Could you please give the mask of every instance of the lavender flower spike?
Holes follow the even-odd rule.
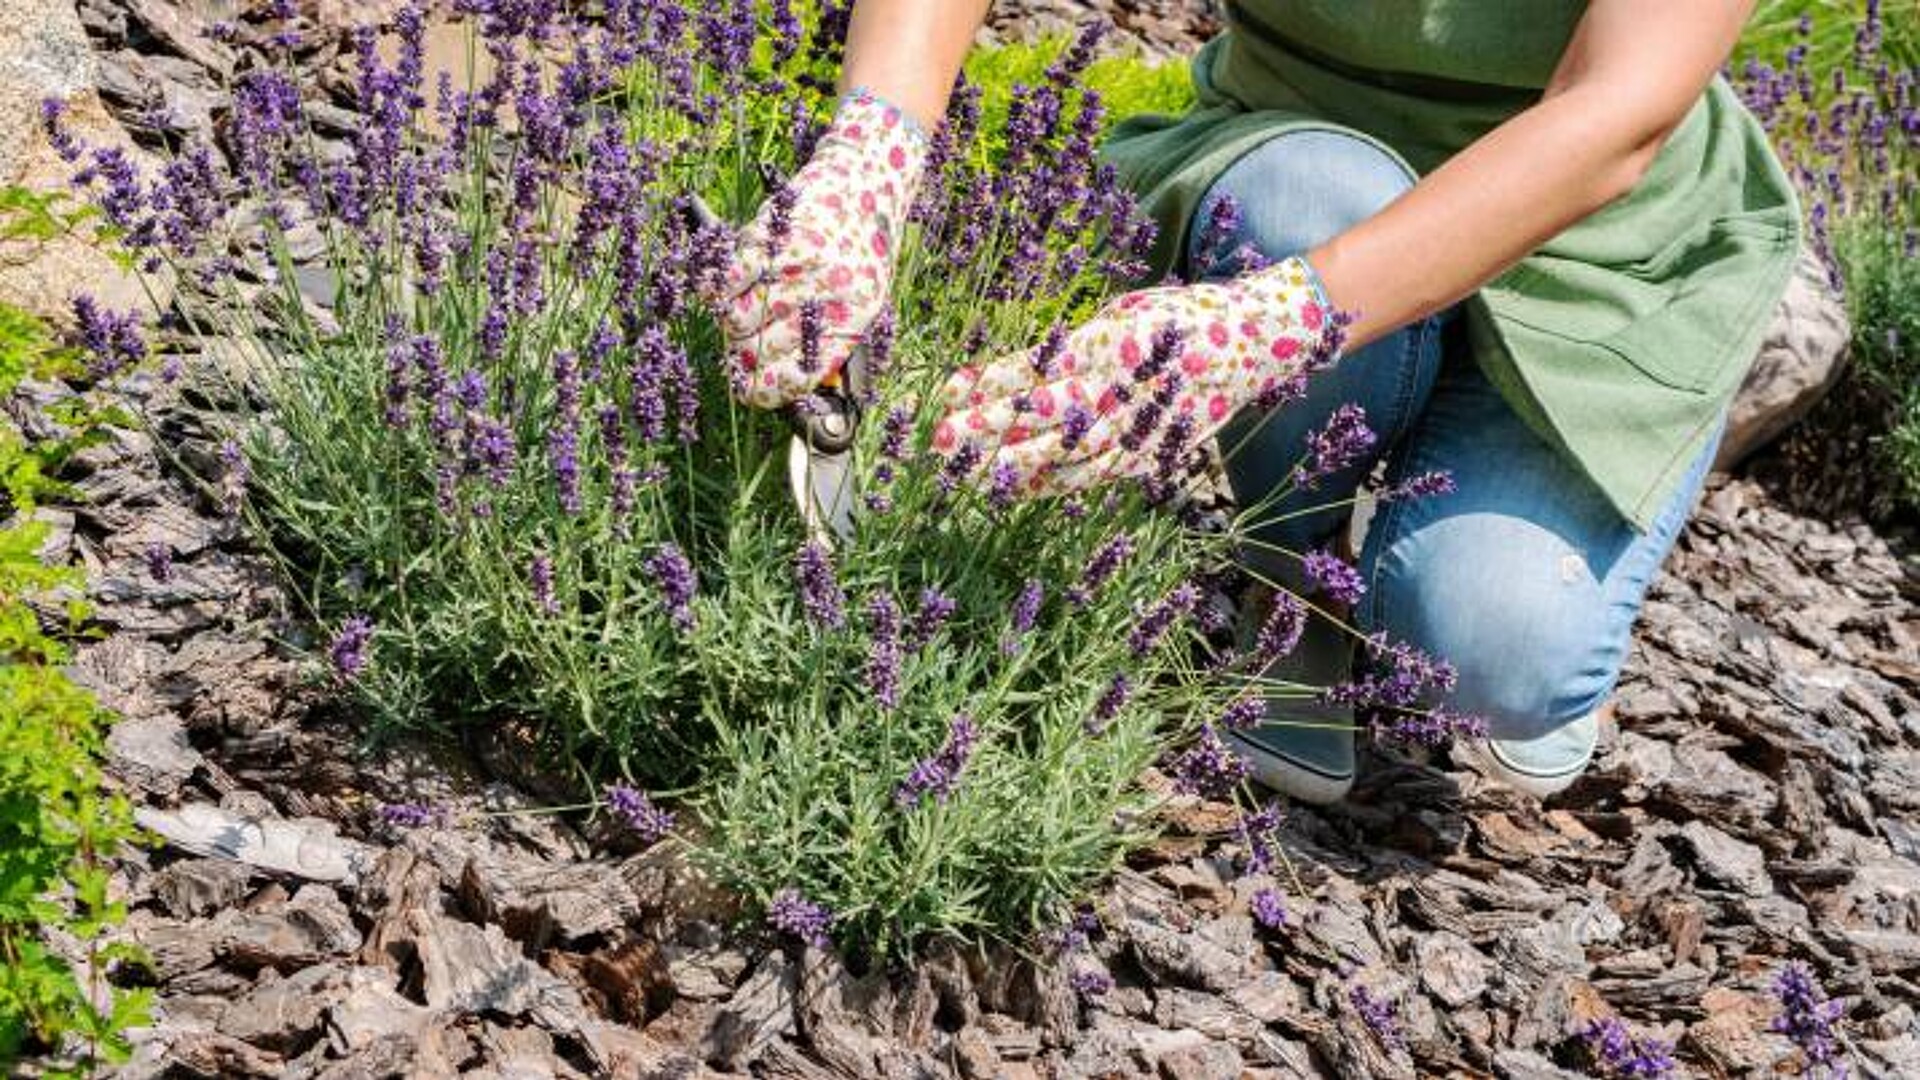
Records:
[[[831,946],[830,932],[834,917],[829,908],[810,900],[797,889],[789,888],[777,892],[768,903],[766,915],[768,924],[776,931],[797,938],[808,945],[823,949]]]
[[[1285,928],[1290,921],[1283,899],[1275,889],[1263,888],[1256,891],[1249,900],[1250,911],[1256,922],[1267,929],[1276,930]]]
[[[383,822],[396,828],[407,829],[421,828],[444,823],[447,817],[445,809],[424,803],[392,803],[380,805],[377,812]]]
[[[826,549],[817,542],[810,541],[796,552],[794,567],[796,582],[803,605],[810,620],[821,627],[838,630],[845,626],[845,596],[838,583]]]
[[[973,752],[978,740],[977,728],[969,717],[959,714],[950,723],[947,741],[936,754],[917,763],[896,789],[895,802],[904,808],[918,803],[930,793],[937,802],[943,802],[950,796]]]
[[[1298,488],[1313,489],[1323,479],[1362,460],[1377,441],[1376,434],[1367,426],[1365,410],[1354,404],[1344,404],[1335,410],[1322,428],[1308,434],[1306,458],[1295,468],[1290,479]]]
[[[675,543],[667,542],[643,562],[643,566],[660,592],[673,624],[681,633],[690,630],[694,624],[694,614],[691,604],[697,590],[697,574],[684,553]]]
[[[341,625],[329,649],[329,657],[335,672],[343,679],[353,679],[363,673],[369,664],[367,649],[373,633],[373,621],[366,615],[355,615],[345,620]]]
[[[1662,1041],[1648,1037],[1636,1037],[1618,1017],[1610,1016],[1594,1020],[1582,1034],[1597,1059],[1597,1063],[1609,1076],[1639,1080],[1659,1080],[1674,1075],[1676,1064],[1671,1056],[1671,1046]]]
[[[625,784],[614,784],[605,788],[604,801],[609,811],[629,827],[647,844],[655,843],[670,833],[675,823],[675,815],[655,805],[645,793]]]
[[[1318,585],[1332,600],[1349,605],[1357,602],[1365,590],[1365,582],[1357,569],[1337,556],[1325,550],[1317,550],[1303,556],[1303,569],[1307,577]]]
[[[1404,1035],[1400,1028],[1397,1006],[1391,999],[1377,996],[1363,984],[1355,983],[1349,991],[1349,1001],[1358,1015],[1384,1046],[1392,1048],[1404,1045]]]
[[[868,602],[867,613],[871,643],[866,668],[867,685],[876,702],[884,709],[890,710],[898,706],[903,655],[901,645],[901,616],[898,606],[889,593],[882,591],[874,594]]]
[[[1221,799],[1249,776],[1250,766],[1246,758],[1225,744],[1211,724],[1204,726],[1196,743],[1173,761],[1170,771],[1174,788],[1181,793]]]
[[[1806,964],[1793,961],[1784,966],[1775,977],[1772,988],[1783,1010],[1772,1022],[1771,1029],[1786,1036],[1800,1049],[1806,1060],[1808,1074],[1813,1075],[1815,1069],[1825,1068],[1829,1077],[1837,1078],[1845,1075],[1834,1026],[1846,1010],[1843,1002],[1829,1000]]]

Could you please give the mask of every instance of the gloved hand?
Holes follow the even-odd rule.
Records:
[[[768,199],[753,222],[742,231],[725,283],[722,327],[739,374],[736,392],[742,401],[761,407],[776,407],[802,397],[840,369],[858,339],[890,301],[894,258],[927,156],[927,139],[910,118],[864,89],[846,95],[809,161],[791,180],[786,191]]]
[[[1339,336],[1316,273],[1297,256],[1229,281],[1149,288],[1118,296],[1063,340],[999,358],[980,370],[963,368],[950,378],[942,393],[949,412],[935,429],[933,449],[970,467],[996,486],[1011,484],[1017,494],[1065,493],[1174,467],[1241,408],[1296,385],[1312,365],[1330,363]]]

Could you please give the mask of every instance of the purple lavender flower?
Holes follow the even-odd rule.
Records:
[[[603,800],[609,811],[618,818],[646,844],[655,843],[670,833],[675,823],[675,815],[657,806],[645,793],[625,784],[608,785],[603,794]]]
[[[1266,702],[1257,695],[1247,695],[1237,699],[1224,709],[1219,720],[1219,727],[1228,730],[1245,730],[1258,725],[1264,720],[1266,713]]]
[[[1323,479],[1362,460],[1375,444],[1378,438],[1367,424],[1365,410],[1354,404],[1344,404],[1336,409],[1321,428],[1309,433],[1305,458],[1293,471],[1291,479],[1298,488],[1313,489]]]
[[[654,553],[643,561],[643,566],[660,592],[671,620],[677,630],[684,632],[692,629],[695,619],[692,603],[696,593],[698,579],[694,568],[682,550],[673,542],[663,542]]]
[[[1671,1045],[1649,1037],[1636,1037],[1618,1017],[1609,1016],[1592,1021],[1581,1035],[1597,1057],[1597,1062],[1610,1076],[1638,1080],[1660,1080],[1673,1075],[1677,1067],[1671,1055]]]
[[[1199,589],[1189,583],[1182,583],[1139,616],[1128,637],[1129,647],[1135,658],[1143,659],[1149,656],[1175,622],[1192,611],[1200,597]]]
[[[346,619],[339,628],[329,649],[330,661],[337,675],[343,679],[353,680],[365,671],[369,663],[367,649],[372,637],[374,627],[370,617],[363,615],[355,615]]]
[[[1078,607],[1083,607],[1091,601],[1092,597],[1120,568],[1130,557],[1134,550],[1133,539],[1126,534],[1119,534],[1104,543],[1089,560],[1081,575],[1079,582],[1067,590],[1068,601]]]
[[[163,583],[171,580],[173,568],[173,554],[171,546],[166,541],[154,541],[147,546],[144,552],[144,559],[149,576],[154,582]]]
[[[1212,724],[1204,725],[1193,745],[1176,757],[1171,766],[1170,773],[1175,790],[1181,793],[1209,798],[1223,798],[1248,777],[1250,768],[1246,758],[1226,745]]]
[[[1374,498],[1383,503],[1403,499],[1418,498],[1451,493],[1456,489],[1451,473],[1441,470],[1418,473],[1378,492]]]
[[[1357,1014],[1383,1045],[1389,1048],[1396,1048],[1405,1045],[1405,1036],[1400,1027],[1397,1004],[1389,998],[1377,997],[1366,985],[1356,982],[1349,990],[1348,998]]]
[[[1810,1075],[1823,1068],[1829,1077],[1838,1078],[1845,1075],[1845,1067],[1841,1059],[1835,1025],[1845,1014],[1844,1002],[1829,1000],[1808,966],[1798,961],[1783,965],[1774,979],[1772,989],[1781,1006],[1781,1012],[1771,1022],[1771,1030],[1786,1036],[1800,1049],[1805,1058],[1806,1072]]]
[[[1047,933],[1046,941],[1056,956],[1063,956],[1087,946],[1101,926],[1097,913],[1091,907],[1081,907],[1067,921]]]
[[[140,335],[138,320],[132,313],[118,313],[103,309],[90,295],[82,293],[72,296],[71,306],[77,324],[80,344],[90,357],[89,373],[95,380],[103,380],[139,363],[146,356],[146,346]]]
[[[579,439],[581,416],[581,382],[577,361],[572,353],[562,350],[556,353],[553,360],[556,400],[554,428],[548,439],[549,455],[557,496],[562,512],[570,516],[579,515],[583,508],[580,486]]]
[[[1069,453],[1075,452],[1090,432],[1096,419],[1094,414],[1078,401],[1069,403],[1063,411],[1061,429],[1061,445],[1063,450]]]
[[[908,644],[913,649],[920,649],[933,640],[958,609],[958,602],[936,587],[929,586],[922,589],[917,610],[908,635]]]
[[[1269,610],[1256,636],[1254,654],[1257,665],[1264,667],[1292,652],[1299,642],[1305,627],[1308,611],[1304,603],[1291,592],[1280,590],[1273,594]]]
[[[868,600],[867,613],[871,643],[866,668],[866,677],[869,690],[881,708],[891,710],[898,705],[903,654],[900,639],[902,618],[898,607],[889,593],[882,591],[876,593]]]
[[[510,481],[516,456],[516,449],[513,433],[506,424],[497,420],[483,418],[478,420],[468,446],[473,468],[483,473],[491,485],[497,489],[504,488]]]
[[[936,479],[936,483],[943,495],[952,493],[966,476],[972,473],[981,462],[983,455],[982,448],[976,440],[968,439],[944,462]]]
[[[944,802],[952,793],[977,744],[979,732],[970,718],[962,713],[950,720],[947,741],[937,753],[916,763],[896,789],[894,797],[898,806],[907,807],[920,803],[926,795],[932,794],[936,802]]]
[[[1130,697],[1133,688],[1131,680],[1122,672],[1113,676],[1096,701],[1091,714],[1084,726],[1089,734],[1099,734],[1115,719]]]
[[[1010,461],[999,460],[989,470],[989,484],[986,497],[990,507],[997,512],[1003,512],[1010,508],[1016,496],[1019,474]]]
[[[1425,709],[1383,710],[1376,713],[1370,725],[1376,740],[1407,745],[1438,747],[1457,739],[1481,739],[1488,735],[1488,725],[1486,719],[1476,715],[1460,713],[1438,706]]]
[[[1220,262],[1228,244],[1242,225],[1242,212],[1238,200],[1231,195],[1223,193],[1209,208],[1200,238],[1198,253],[1193,265],[1195,271],[1205,274]]]
[[[1032,365],[1036,375],[1040,380],[1050,380],[1054,375],[1055,365],[1064,348],[1067,332],[1064,325],[1057,322],[1051,325],[1040,343],[1033,351]]]
[[[1302,559],[1303,569],[1308,579],[1317,584],[1332,600],[1350,605],[1358,602],[1365,589],[1365,582],[1358,570],[1344,560],[1323,548],[1306,554]]]
[[[1278,802],[1271,802],[1256,810],[1243,812],[1235,825],[1235,835],[1245,850],[1242,856],[1243,871],[1248,874],[1266,873],[1271,870],[1279,853],[1278,834],[1281,822],[1281,810]]]
[[[1114,980],[1107,971],[1096,968],[1078,968],[1068,975],[1068,985],[1079,997],[1089,999],[1103,996],[1114,988]]]
[[[390,803],[379,805],[378,812],[380,819],[389,826],[402,829],[414,829],[443,824],[448,816],[444,808],[424,803],[410,803]]]
[[[42,99],[40,106],[42,126],[50,145],[65,162],[72,163],[77,161],[85,150],[65,123],[67,107],[65,102],[58,98],[49,97]]]
[[[801,302],[799,307],[800,353],[799,370],[804,373],[811,374],[821,371],[821,343],[823,331],[823,304],[815,299],[809,299]]]
[[[879,445],[880,455],[891,462],[905,462],[907,458],[907,439],[913,427],[913,415],[905,406],[897,405],[889,410],[882,422],[882,435]]]
[[[794,937],[815,948],[825,949],[831,946],[830,932],[834,919],[832,912],[824,905],[811,901],[798,889],[788,888],[775,893],[768,904],[766,914],[768,925],[777,932]]]
[[[796,582],[803,605],[810,620],[823,628],[838,630],[845,626],[845,596],[838,583],[827,550],[817,542],[809,541],[796,552],[794,567]]]
[[[1327,688],[1321,695],[1324,700],[1360,708],[1403,708],[1413,705],[1431,692],[1447,692],[1453,689],[1458,675],[1452,666],[1405,642],[1390,640],[1383,630],[1367,636],[1361,643],[1371,671],[1361,677]]]
[[[1284,929],[1289,923],[1289,916],[1282,896],[1273,888],[1262,888],[1255,891],[1249,901],[1250,910],[1256,922],[1267,929],[1276,930]]]
[[[535,556],[529,566],[529,587],[536,606],[544,615],[557,616],[561,610],[555,593],[554,574],[554,565],[551,557],[543,553]]]
[[[1013,655],[1018,651],[1025,636],[1031,632],[1036,623],[1045,595],[1045,584],[1038,579],[1028,579],[1015,599],[1011,608],[1009,620],[1010,632],[1002,639],[1001,647],[1004,654]]]

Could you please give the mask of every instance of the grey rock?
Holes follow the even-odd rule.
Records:
[[[218,859],[185,859],[165,867],[154,876],[152,887],[154,894],[176,918],[186,919],[212,913],[237,903],[246,892],[255,871],[245,864]]]
[[[724,1068],[737,1069],[754,1060],[773,1040],[794,1034],[798,1027],[794,1007],[800,974],[781,952],[768,954],[717,1016],[703,1043],[704,1056]]]
[[[1826,393],[1844,368],[1852,331],[1844,301],[1832,291],[1825,268],[1811,251],[1803,250],[1758,354],[1731,403],[1726,427],[1714,466],[1725,471],[1777,437],[1802,416]]]
[[[1682,826],[1678,835],[1692,851],[1695,865],[1704,879],[1715,885],[1736,890],[1750,896],[1764,896],[1774,889],[1763,852],[1757,847],[1730,836],[1703,821],[1693,820]]]
[[[285,978],[267,975],[256,988],[233,1002],[222,1014],[220,1028],[223,1033],[262,1048],[290,1056],[298,1054],[320,1037],[320,1024],[327,1007],[327,994],[342,977],[342,970],[332,965],[320,965],[305,968]]]
[[[120,721],[109,729],[106,742],[108,762],[115,775],[148,793],[168,800],[176,795],[182,786],[205,762],[201,754],[190,746],[183,726],[172,716],[164,714]]]
[[[1493,972],[1493,963],[1463,938],[1444,930],[1423,935],[1415,941],[1416,959],[1422,988],[1449,1007],[1458,1008],[1478,998],[1486,989]]]

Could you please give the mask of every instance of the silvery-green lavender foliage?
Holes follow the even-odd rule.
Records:
[[[327,657],[337,681],[391,729],[524,722],[558,761],[616,784],[600,804],[650,838],[674,823],[628,783],[681,793],[697,816],[696,853],[719,880],[763,904],[774,929],[892,953],[930,935],[1018,935],[1047,920],[1145,833],[1152,801],[1139,777],[1198,725],[1251,722],[1252,673],[1299,636],[1276,624],[1242,655],[1204,641],[1209,615],[1192,581],[1222,565],[1226,540],[1168,497],[1198,461],[1167,462],[1162,477],[1081,500],[1014,502],[983,491],[925,451],[941,379],[966,357],[1025,344],[1135,273],[1152,231],[1094,155],[1102,105],[1073,82],[1092,54],[1089,34],[1014,98],[990,154],[974,87],[958,87],[900,258],[897,314],[868,333],[875,383],[856,453],[859,511],[846,541],[811,540],[785,489],[785,418],[736,405],[703,295],[727,264],[732,231],[689,212],[694,193],[733,222],[773,198],[825,125],[849,4],[827,4],[807,26],[784,4],[612,0],[589,22],[542,0],[465,0],[462,10],[491,74],[471,86],[426,74],[421,10],[402,10],[385,49],[371,29],[358,35],[358,129],[346,153],[319,153],[293,72],[265,67],[236,76],[228,169],[212,147],[184,147],[150,180],[115,151],[74,144],[49,108],[48,128],[140,263],[176,272],[186,328],[242,339],[265,411],[236,425],[225,494],[255,523],[319,618],[337,629]],[[1347,690],[1363,705],[1431,683],[1430,661],[1376,641],[1391,669]],[[1191,789],[1227,787],[1245,772],[1211,732],[1170,771]],[[101,376],[123,365],[122,319],[81,311]],[[330,280],[295,273],[287,237],[318,229]],[[439,820],[431,807],[396,806],[387,818],[399,826]],[[287,11],[262,28],[230,28],[287,45]],[[264,243],[240,226],[264,221]]]

